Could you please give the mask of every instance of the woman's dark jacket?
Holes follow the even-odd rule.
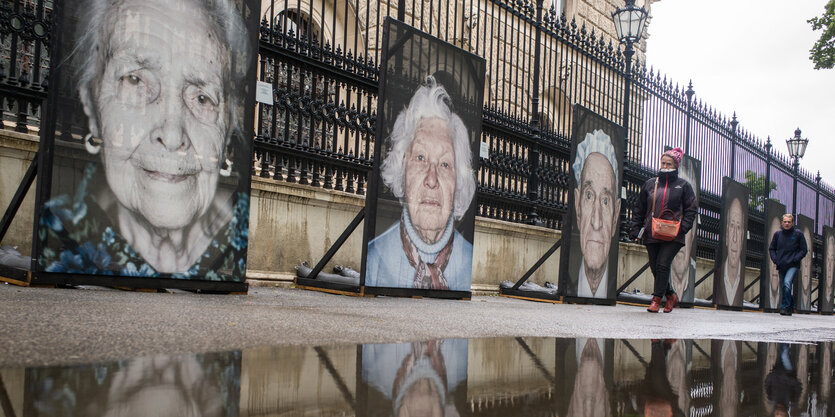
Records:
[[[663,218],[668,220],[673,219],[680,219],[681,223],[678,234],[674,241],[684,244],[686,234],[693,226],[698,210],[695,194],[690,184],[686,181],[678,177],[678,170],[668,172],[660,172],[658,176],[651,178],[644,183],[637,200],[633,213],[630,231],[630,238],[636,239],[641,228],[644,227],[643,240],[644,244],[665,242],[651,237],[652,198],[656,198],[655,217],[662,217],[662,200],[663,198],[663,210],[671,210],[673,214],[665,213]],[[658,184],[657,192],[653,195],[657,178]],[[666,199],[664,197],[666,186]]]
[[[774,233],[769,248],[769,252],[771,259],[775,264],[779,271],[785,271],[792,267],[799,267],[802,259],[806,256],[808,249],[804,234],[794,227],[788,230],[782,229]]]

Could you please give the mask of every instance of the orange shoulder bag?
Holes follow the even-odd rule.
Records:
[[[652,223],[651,235],[655,239],[666,241],[672,241],[677,237],[680,227],[680,220],[666,220],[661,218],[666,211],[674,214],[670,209],[665,210],[664,206],[666,198],[667,189],[669,184],[666,184],[664,190],[664,194],[662,198],[662,210],[660,215],[656,219],[655,215],[656,195],[658,185],[658,179],[657,177],[653,194]]]

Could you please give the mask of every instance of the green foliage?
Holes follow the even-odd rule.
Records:
[[[750,170],[747,170],[744,175],[746,180],[746,186],[750,189],[749,198],[749,205],[759,210],[764,210],[764,204],[771,190],[772,191],[778,187],[774,181],[770,181],[768,192],[766,192],[766,180],[764,175],[759,175]]]
[[[835,64],[835,0],[829,0],[825,7],[825,11],[821,16],[812,18],[806,21],[812,25],[813,30],[823,30],[823,32],[810,51],[810,59],[815,65],[815,69],[832,69]]]

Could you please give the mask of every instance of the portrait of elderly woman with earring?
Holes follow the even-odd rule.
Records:
[[[43,248],[39,261],[45,271],[128,276],[244,280],[248,228],[248,141],[244,140],[244,111],[252,54],[250,34],[234,0],[86,0],[72,3],[68,11],[77,17],[76,30],[64,73],[73,73],[73,83],[86,119],[84,147],[94,160],[86,164],[73,189],[65,195],[55,195],[45,204],[40,221]]]
[[[369,243],[366,271],[367,286],[462,291],[470,291],[473,246],[456,228],[456,223],[461,220],[469,208],[475,193],[475,179],[472,167],[472,154],[467,129],[460,117],[453,112],[451,99],[444,88],[430,76],[417,90],[404,110],[397,115],[390,138],[387,142],[388,151],[381,165],[381,181],[402,204],[401,219]]]

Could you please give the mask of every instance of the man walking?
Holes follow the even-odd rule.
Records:
[[[793,215],[789,214],[783,214],[781,224],[782,230],[775,232],[772,238],[769,249],[770,258],[776,266],[778,271],[782,288],[782,299],[780,307],[780,314],[790,316],[794,308],[794,299],[792,295],[792,289],[793,281],[799,269],[801,261],[807,254],[808,250],[805,237],[802,232],[795,228],[793,222]]]

